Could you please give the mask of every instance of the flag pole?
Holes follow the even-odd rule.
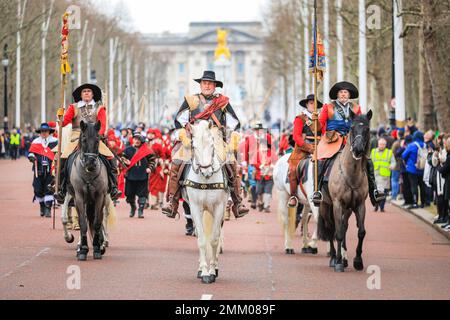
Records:
[[[62,17],[62,29],[61,33],[62,37],[61,42],[62,49],[61,54],[61,76],[60,104],[57,111],[58,125],[58,139],[59,139],[57,147],[56,168],[56,172],[55,193],[59,192],[60,177],[61,163],[60,159],[61,155],[61,146],[62,134],[63,118],[65,110],[64,108],[65,100],[65,96],[66,74],[71,72],[69,63],[68,62],[68,37],[69,33],[68,22],[69,13],[65,12]],[[55,229],[55,210],[53,210],[53,229]],[[56,205],[54,200],[54,209]]]
[[[314,113],[317,114],[317,75],[318,71],[317,66],[317,0],[314,0],[314,25],[313,29],[314,35],[314,65],[313,69],[314,77]],[[318,169],[317,148],[317,144],[318,136],[317,138],[318,119],[315,119],[314,122],[314,191],[317,192],[318,190]]]

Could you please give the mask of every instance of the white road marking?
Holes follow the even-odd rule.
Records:
[[[46,247],[40,251],[35,255],[31,258],[23,262],[17,266],[12,270],[7,273],[0,276],[0,280],[8,277],[19,269],[28,265],[35,259],[41,255],[48,252],[51,249],[48,247]]]
[[[201,300],[212,300],[213,295],[211,294],[203,294],[201,298]]]

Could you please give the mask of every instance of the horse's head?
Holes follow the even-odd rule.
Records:
[[[372,112],[370,109],[367,114],[363,115],[354,115],[353,112],[351,116],[352,120],[352,124],[349,137],[350,149],[355,160],[359,160],[366,155],[370,146],[370,121],[372,117]]]
[[[82,163],[86,171],[90,172],[94,171],[97,165],[99,150],[98,152],[100,140],[99,131],[101,127],[100,121],[97,121],[95,124],[82,121],[80,123],[81,133],[79,143],[80,144],[81,158]]]
[[[214,172],[213,166],[214,162],[214,139],[210,129],[211,129],[211,123],[205,120],[201,120],[192,126],[192,136],[193,158],[193,168],[196,172],[200,172],[203,176],[207,178],[211,177]]]

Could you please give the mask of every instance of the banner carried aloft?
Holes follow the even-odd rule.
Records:
[[[69,13],[65,12],[62,18],[63,26],[62,24],[61,39],[61,44],[62,48],[61,55],[61,75],[65,75],[72,72],[71,71],[70,65],[68,59],[68,54],[69,44],[68,40],[69,34],[69,30],[68,23]]]
[[[311,48],[310,53],[309,72],[314,73],[316,69],[318,74],[318,78],[321,82],[323,79],[323,75],[326,70],[326,59],[325,54],[324,45],[322,40],[316,22],[313,27],[313,40]]]

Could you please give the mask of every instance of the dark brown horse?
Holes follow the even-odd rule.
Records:
[[[331,170],[328,185],[324,185],[322,191],[324,198],[319,208],[318,235],[321,240],[330,241],[330,267],[334,267],[336,272],[343,272],[347,264],[346,258],[342,254],[342,248],[346,250],[345,238],[348,227],[348,221],[353,211],[356,216],[358,231],[358,243],[354,260],[353,265],[356,270],[364,270],[362,254],[363,241],[366,233],[364,224],[365,218],[365,201],[368,195],[368,183],[366,170],[369,148],[370,150],[370,121],[372,117],[372,111],[369,111],[366,115],[352,116],[352,124],[345,147],[336,157]],[[334,247],[334,239],[337,243],[337,248]]]

